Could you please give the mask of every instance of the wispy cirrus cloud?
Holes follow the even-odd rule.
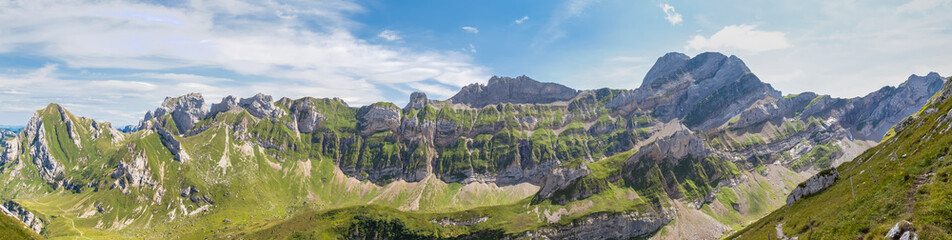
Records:
[[[477,34],[479,33],[479,30],[477,28],[469,26],[465,26],[461,28],[463,30],[470,33]]]
[[[515,24],[521,24],[529,19],[528,15],[514,21]]]

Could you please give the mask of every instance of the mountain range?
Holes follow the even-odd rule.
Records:
[[[802,182],[821,181],[839,166],[833,190],[842,188],[842,178],[858,170],[842,170],[873,158],[870,152],[920,129],[892,126],[910,126],[925,117],[940,114],[945,79],[936,73],[910,77],[897,87],[884,87],[865,96],[845,99],[809,92],[785,95],[762,81],[738,57],[706,52],[693,57],[671,52],[659,58],[636,89],[577,90],[555,83],[542,83],[527,77],[492,77],[487,84],[469,84],[448,100],[432,100],[422,93],[412,93],[406,107],[384,102],[354,108],[338,98],[280,98],[259,94],[247,98],[227,97],[209,105],[199,92],[165,99],[157,109],[147,112],[138,125],[118,130],[109,123],[76,116],[56,103],[36,112],[22,131],[4,136],[0,165],[2,212],[21,221],[24,227],[47,238],[229,238],[262,239],[286,238],[403,239],[482,238],[605,239],[609,238],[714,239],[737,230],[740,237],[755,237],[768,226],[783,220],[775,209],[793,209],[829,192],[797,185]],[[804,192],[803,200],[785,208],[789,194]]]

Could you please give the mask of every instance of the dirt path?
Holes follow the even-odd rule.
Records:
[[[906,198],[906,204],[905,208],[906,212],[910,213],[914,213],[914,207],[916,202],[915,197],[916,193],[919,191],[920,187],[928,182],[930,178],[934,175],[934,172],[931,168],[928,172],[917,176],[911,191],[908,192]]]

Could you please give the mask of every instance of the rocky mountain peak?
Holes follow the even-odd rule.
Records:
[[[223,98],[221,102],[216,104],[212,104],[210,112],[209,111],[209,116],[213,116],[219,113],[226,112],[237,109],[241,108],[238,106],[237,99],[233,96],[230,95],[224,98]]]
[[[530,104],[542,104],[563,101],[567,101],[578,95],[579,91],[567,87],[556,83],[542,83],[523,75],[515,78],[495,76],[490,79],[487,85],[477,84],[473,84],[463,87],[460,92],[449,99],[453,103],[470,105],[468,106],[479,108],[489,105],[501,103]]]
[[[666,54],[658,59],[651,69],[649,70],[641,84],[642,87],[652,84],[655,80],[663,76],[671,75],[682,68],[691,58],[685,54],[676,52],[672,52]]]
[[[272,96],[259,93],[254,96],[249,98],[243,98],[239,100],[238,105],[248,111],[248,113],[256,117],[260,118],[269,117],[276,118],[286,114],[284,110],[279,108],[275,106],[273,101]]]
[[[690,128],[700,130],[709,130],[727,122],[730,118],[760,101],[781,98],[781,93],[762,81],[753,74],[742,60],[734,56],[727,56],[714,52],[705,52],[691,58],[679,53],[669,53],[659,59],[646,76],[641,87],[629,93],[624,94],[612,100],[607,106],[622,112],[629,112],[637,109],[650,110],[654,116],[665,121],[672,119],[681,119]]]
[[[424,106],[428,104],[428,99],[425,93],[421,92],[413,92],[410,96],[409,102],[407,104],[405,108],[406,109],[420,109],[424,107]]]
[[[203,97],[200,93],[191,93],[177,97],[167,97],[163,102],[161,106],[155,110],[146,114],[143,120],[143,122],[169,114],[170,114],[179,132],[185,132],[190,129],[208,114],[209,110],[205,105],[205,101]],[[140,127],[144,126],[142,123]]]

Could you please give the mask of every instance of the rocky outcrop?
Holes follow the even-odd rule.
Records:
[[[186,162],[189,158],[188,154],[183,150],[180,142],[167,130],[163,128],[159,127],[155,127],[154,129],[159,136],[161,143],[170,151],[173,156],[174,160],[181,162]]]
[[[180,196],[188,199],[194,203],[199,204],[214,204],[214,201],[209,197],[201,192],[193,186],[189,186],[180,190]]]
[[[28,228],[37,233],[41,233],[45,226],[44,221],[36,216],[36,215],[20,206],[19,204],[13,201],[7,201],[0,207],[0,211],[7,215],[15,218],[19,220],[25,224]]]
[[[278,118],[286,114],[284,110],[276,107],[271,96],[259,93],[254,96],[249,98],[244,98],[240,99],[237,105],[242,108],[246,110],[250,114],[258,118]]]
[[[166,114],[170,114],[172,119],[175,123],[177,129],[179,133],[185,133],[193,127],[208,114],[208,109],[206,108],[204,99],[200,93],[192,93],[178,97],[167,97],[163,102],[161,106],[152,112],[147,112],[138,129],[149,129],[145,122],[154,119],[162,117]]]
[[[525,233],[516,239],[576,239],[580,240],[603,239],[628,239],[645,236],[656,231],[673,220],[674,212],[663,210],[659,212],[653,212],[639,213],[635,212],[625,213],[595,213],[574,221],[565,225],[553,228],[547,228]]]
[[[898,222],[888,231],[884,237],[887,239],[900,240],[914,240],[918,239],[918,235],[915,233],[915,229],[912,223],[905,220],[903,220]]]
[[[130,187],[141,187],[145,186],[150,187],[154,187],[155,183],[151,176],[151,172],[148,163],[148,158],[144,152],[136,152],[134,144],[127,146],[126,151],[132,155],[131,159],[125,160],[120,160],[119,164],[115,170],[109,175],[116,180],[111,187],[121,189],[122,192],[126,194],[130,193]]]
[[[439,224],[444,227],[449,226],[472,226],[481,223],[486,222],[490,217],[483,216],[465,220],[445,218],[439,219],[433,219],[428,222]]]
[[[639,161],[643,159],[652,159],[658,161],[667,161],[673,163],[688,156],[699,157],[707,156],[715,153],[715,150],[709,147],[704,140],[696,136],[688,130],[680,130],[670,136],[659,139],[652,143],[643,147],[636,153],[631,156],[629,161]]]
[[[790,193],[786,199],[787,206],[793,205],[797,201],[805,197],[819,192],[833,185],[839,174],[835,167],[820,172],[800,184]]]
[[[69,137],[77,147],[81,147],[81,140],[77,131],[76,126],[65,109],[57,105],[58,110],[61,118],[65,125],[68,133],[69,133]]]
[[[400,126],[401,118],[401,110],[392,104],[382,103],[378,103],[360,108],[357,113],[358,119],[358,125],[361,131],[365,136],[375,132],[386,130],[395,130]]]
[[[314,99],[309,98],[305,98],[304,101],[296,101],[291,105],[290,110],[292,114],[292,118],[296,121],[298,131],[302,133],[312,133],[316,131],[321,123],[326,119],[323,115],[315,110],[314,106]]]
[[[20,151],[20,138],[14,138],[5,142],[5,147],[1,153],[0,151],[0,166],[5,165],[16,160]]]
[[[221,102],[216,104],[211,104],[211,109],[208,116],[214,116],[220,113],[227,112],[240,109],[238,105],[237,100],[234,96],[228,96],[223,98]]]
[[[502,103],[525,104],[543,104],[571,100],[580,93],[578,91],[556,83],[541,83],[526,76],[522,76],[514,78],[494,76],[489,81],[487,85],[473,84],[464,87],[455,95],[448,100],[456,104],[464,104],[476,108]]]
[[[33,115],[25,130],[25,135],[30,145],[25,147],[30,150],[29,154],[33,160],[33,164],[37,167],[38,173],[43,181],[54,186],[60,185],[58,181],[62,178],[64,171],[63,166],[51,153],[47,143],[46,134],[42,116],[38,112]]]
[[[554,195],[558,192],[571,192],[573,196],[562,196],[556,199],[553,199],[557,204],[564,204],[567,202],[576,200],[586,198],[594,194],[594,192],[586,191],[584,190],[591,190],[598,191],[595,189],[578,189],[582,191],[572,191],[572,189],[566,189],[575,186],[579,179],[590,174],[591,172],[585,164],[580,163],[578,166],[572,167],[558,167],[554,168],[543,178],[541,188],[536,197],[536,203],[543,199],[552,199]]]
[[[410,96],[409,102],[407,104],[404,108],[405,109],[416,109],[418,110],[429,104],[429,101],[425,93],[421,92],[413,92]]]

